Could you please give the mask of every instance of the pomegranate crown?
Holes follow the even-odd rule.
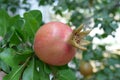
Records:
[[[87,44],[90,44],[90,41],[84,40],[84,37],[88,35],[91,31],[91,30],[84,31],[80,31],[82,30],[84,25],[82,23],[77,29],[73,30],[72,35],[70,37],[69,42],[75,47],[82,50],[86,50],[87,49],[83,46],[89,45]]]

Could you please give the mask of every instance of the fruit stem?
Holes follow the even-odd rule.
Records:
[[[91,30],[84,31],[80,31],[82,30],[84,25],[82,23],[79,27],[74,30],[73,31],[68,41],[71,45],[77,48],[82,50],[86,50],[86,48],[84,46],[88,45],[90,42],[86,40],[83,39],[84,37],[88,35],[91,31]]]

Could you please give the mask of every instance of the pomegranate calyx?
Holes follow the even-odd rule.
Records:
[[[91,31],[91,30],[84,31],[80,31],[82,30],[84,25],[83,24],[81,25],[76,29],[74,30],[73,31],[71,35],[69,40],[70,44],[71,44],[75,47],[82,50],[86,50],[87,49],[83,46],[89,45],[87,44],[90,44],[90,42],[86,40],[84,40],[84,37],[88,35]]]

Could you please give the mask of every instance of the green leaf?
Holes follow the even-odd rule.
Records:
[[[14,60],[16,61],[17,65],[20,65],[24,63],[28,57],[29,57],[33,54],[28,53],[30,54],[27,53],[26,55],[23,51],[23,53],[19,53],[19,54],[14,56]]]
[[[2,52],[0,54],[0,59],[8,65],[13,68],[18,66],[21,64],[19,63],[24,63],[25,61],[31,54],[25,54],[19,53],[10,48],[6,49]]]
[[[107,34],[111,34],[112,30],[112,29],[107,26],[106,26],[103,28],[105,33]]]
[[[22,18],[21,19],[20,15],[16,15],[16,16],[11,17],[9,21],[9,26],[14,26],[15,28],[20,30],[21,28],[22,27],[23,27],[24,22]]]
[[[22,77],[22,80],[41,80],[39,78],[39,74],[37,70],[36,64],[35,63],[35,59],[33,58],[30,62],[28,66],[25,70]]]
[[[42,16],[41,12],[37,10],[32,10],[34,11],[27,12],[24,14],[25,24],[23,28],[22,29],[23,33],[24,31],[24,35],[30,39],[32,38],[33,39],[36,32],[40,26],[40,25],[42,21]]]
[[[68,69],[63,69],[65,70],[59,70],[57,73],[57,79],[60,80],[76,80],[76,78],[75,74],[72,70]]]
[[[19,39],[22,39],[20,40],[25,42],[24,31],[23,33],[22,29],[24,26],[24,19],[22,18],[18,15],[15,16],[10,18],[9,23],[11,24],[9,24],[11,27],[12,29],[13,27],[16,33],[19,37]]]
[[[20,37],[19,36],[16,31],[14,31],[10,39],[10,46],[14,46],[15,44],[15,46],[21,43]]]
[[[120,79],[120,74],[119,76],[120,70],[120,68],[116,68],[114,76],[115,76],[115,77]]]
[[[113,69],[112,71],[109,67],[105,67],[107,68],[104,68],[104,73],[110,77],[108,78],[112,78],[113,76]]]
[[[40,80],[51,80],[49,79],[49,75],[48,70],[46,73],[45,68],[45,63],[41,62],[43,61],[37,60],[36,61],[36,65],[39,69],[39,74]],[[47,68],[47,67],[46,66],[46,68]]]
[[[51,72],[50,67],[49,69],[49,65],[45,64],[43,64],[44,71],[46,74],[50,74]]]
[[[65,0],[59,0],[58,7],[61,6],[63,8],[61,8],[63,11],[67,9],[68,7]],[[64,3],[64,4],[63,5],[63,3]],[[61,10],[61,12],[62,12],[62,11]]]
[[[114,30],[116,30],[118,27],[118,25],[115,21],[114,23],[110,23],[111,28]]]
[[[22,66],[16,65],[18,66],[14,66],[13,65],[12,70],[9,74],[5,76],[3,80],[20,80],[21,75],[27,63],[28,62],[24,63]],[[17,62],[15,63],[18,63],[17,57],[16,59],[13,59]],[[23,57],[25,57],[24,55]],[[19,57],[18,59],[20,59]]]
[[[15,57],[16,53],[13,49],[7,48],[9,49],[5,49],[1,54],[0,52],[0,59],[6,63],[8,65],[12,67],[18,66],[17,65],[17,64],[15,60],[14,59],[14,55]]]
[[[103,57],[102,52],[103,54],[103,50],[99,47],[98,47],[93,51],[95,58],[93,59],[100,59],[100,61]]]
[[[97,76],[96,74],[96,79],[94,80],[107,80],[107,76],[101,73],[100,72]]]
[[[9,16],[5,10],[0,10],[0,36],[4,36],[6,33],[9,26],[9,21],[10,17]]]
[[[3,80],[20,80],[21,75],[25,67],[24,63],[22,66],[20,66],[12,68],[12,70],[9,74],[5,76]]]
[[[1,68],[4,72],[9,73],[10,72],[10,68],[6,63],[1,60],[0,61],[0,70]]]
[[[86,60],[90,60],[90,59],[94,58],[93,52],[90,50],[86,50],[88,51],[83,51],[82,56],[83,54],[83,59]]]
[[[115,66],[116,64],[120,64],[120,63],[119,59],[112,58],[108,58],[110,59],[107,59],[107,64],[110,66]]]
[[[23,71],[25,68],[30,59],[30,57],[28,57],[23,65],[19,66],[13,67],[11,72],[9,74],[5,76],[3,80],[20,80],[21,78],[21,74],[22,76]]]

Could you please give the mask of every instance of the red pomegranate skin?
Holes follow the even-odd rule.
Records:
[[[47,23],[38,29],[38,30],[35,36],[34,43],[34,49],[35,53],[38,57],[38,58],[44,62],[49,64],[52,65],[58,66],[67,64],[74,56],[76,52],[76,48],[75,48],[70,44],[68,42],[69,38],[72,33],[72,29],[67,25],[63,23],[59,22],[50,22],[48,23]]]

